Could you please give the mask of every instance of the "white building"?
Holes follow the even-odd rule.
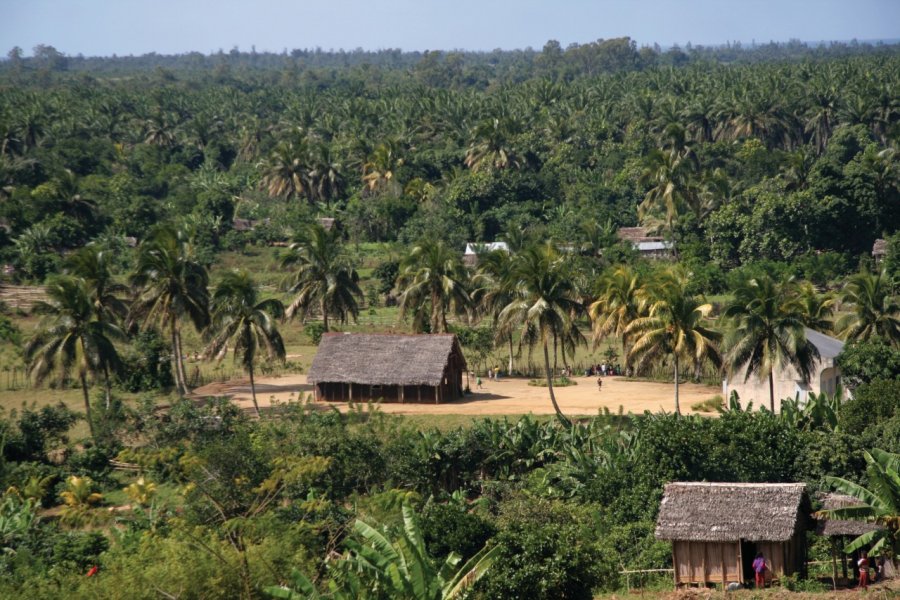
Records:
[[[495,242],[471,242],[467,243],[463,257],[463,264],[470,267],[477,266],[477,255],[497,250],[502,250],[509,253],[508,243],[501,241]]]
[[[804,381],[793,367],[773,369],[773,381],[775,405],[776,411],[780,411],[781,400],[785,398],[794,398],[798,393],[801,400],[805,400],[810,392],[833,394],[841,380],[840,369],[835,363],[835,358],[841,353],[845,342],[808,328],[805,330],[807,338],[818,350],[819,356],[811,369],[809,381]],[[746,407],[752,401],[755,407],[763,406],[768,407],[770,398],[768,377],[760,378],[752,374],[744,381],[746,371],[740,368],[734,375],[722,380],[722,397],[727,400],[732,391],[737,391],[742,406]]]

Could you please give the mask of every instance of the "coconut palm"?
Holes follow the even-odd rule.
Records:
[[[58,373],[61,380],[65,380],[73,370],[77,372],[82,389],[87,421],[93,438],[94,426],[91,414],[88,380],[88,376],[119,369],[119,358],[113,340],[124,339],[124,333],[114,324],[96,318],[89,288],[84,280],[66,276],[60,276],[51,281],[46,290],[47,300],[36,304],[34,311],[45,315],[40,328],[24,349],[29,375],[33,375],[36,383],[40,384],[54,372]]]
[[[815,346],[807,340],[804,309],[798,298],[795,282],[792,278],[776,281],[767,275],[746,280],[737,287],[733,299],[725,306],[724,317],[733,325],[726,338],[726,365],[732,373],[743,372],[745,381],[754,375],[761,379],[768,378],[770,395],[770,410],[774,413],[774,369],[792,366],[804,381],[808,381],[814,363],[819,356]]]
[[[277,299],[259,300],[258,288],[246,270],[227,272],[214,291],[211,303],[211,322],[208,333],[212,336],[206,351],[206,358],[224,358],[231,344],[236,362],[239,358],[249,375],[252,399],[257,416],[260,414],[256,396],[254,376],[254,364],[259,348],[265,349],[268,359],[285,360],[285,348],[275,320],[284,317],[284,305]]]
[[[700,219],[702,211],[698,201],[698,190],[694,175],[695,171],[691,161],[678,156],[676,153],[654,150],[647,155],[644,169],[640,177],[640,184],[650,186],[638,208],[639,216],[642,219],[655,214],[665,214],[665,223],[670,228],[677,217],[689,210],[694,212]]]
[[[66,260],[64,266],[64,272],[80,278],[85,282],[88,288],[96,321],[118,324],[126,317],[128,310],[127,304],[117,295],[125,293],[128,287],[115,282],[110,271],[108,261],[108,254],[96,245],[88,245],[72,253]],[[109,409],[111,401],[111,384],[109,370],[104,368],[104,375],[106,402],[106,408]]]
[[[208,274],[204,266],[196,259],[186,233],[170,225],[161,225],[154,229],[139,249],[136,269],[130,280],[138,294],[131,307],[131,320],[141,319],[145,326],[153,324],[169,328],[173,355],[173,364],[178,392],[183,395],[188,393],[180,331],[180,322],[187,317],[198,331],[202,331],[209,323],[209,305]]]
[[[466,153],[465,162],[466,166],[473,170],[517,168],[521,166],[520,160],[510,145],[510,139],[517,133],[518,127],[513,121],[507,118],[492,118],[481,122],[475,127],[472,135],[473,139]]]
[[[475,305],[479,313],[490,317],[496,324],[500,311],[512,301],[514,292],[511,276],[512,257],[508,251],[499,249],[479,254],[477,272],[473,280],[474,288],[472,296]],[[513,337],[512,332],[507,332],[497,329],[498,342],[506,342],[508,346],[508,372],[512,373],[514,368],[513,359]]]
[[[601,340],[612,335],[622,340],[623,356],[628,356],[628,336],[626,332],[631,322],[640,316],[641,303],[640,298],[644,282],[639,274],[626,265],[622,265],[603,275],[600,280],[598,298],[589,306],[588,313],[592,321],[595,347]]]
[[[528,247],[515,256],[510,274],[512,279],[513,299],[498,315],[498,327],[505,332],[520,331],[520,343],[541,343],[549,394],[555,412],[559,420],[567,427],[572,424],[562,412],[557,402],[553,388],[553,377],[549,357],[549,344],[567,334],[577,336],[581,334],[571,327],[572,321],[584,312],[567,265],[556,249],[550,245]]]
[[[414,246],[410,253],[402,263],[398,280],[398,287],[402,290],[399,301],[401,316],[420,314],[427,308],[429,316],[430,332],[435,333],[444,333],[448,331],[446,315],[451,310],[460,314],[469,308],[471,301],[466,285],[467,275],[461,261],[460,255],[440,241],[426,240]]]
[[[675,412],[680,415],[679,382],[679,371],[684,361],[690,363],[697,373],[704,362],[708,361],[718,366],[721,362],[718,346],[721,335],[704,324],[712,309],[712,305],[686,291],[687,278],[674,273],[660,276],[659,280],[641,289],[640,296],[646,307],[646,315],[635,318],[625,329],[625,334],[635,339],[627,355],[627,360],[634,361],[638,371],[663,357],[671,357],[673,361],[675,394]]]
[[[830,332],[833,328],[833,323],[832,319],[836,302],[831,294],[820,294],[811,282],[803,282],[797,286],[797,296],[803,321],[806,327],[824,333]]]
[[[310,161],[308,145],[303,141],[295,142],[283,142],[277,145],[266,160],[259,163],[258,167],[262,173],[261,184],[272,198],[278,197],[290,199],[305,196],[311,201]]]
[[[357,319],[359,312],[358,299],[362,297],[358,274],[350,265],[344,253],[336,230],[327,231],[318,223],[308,228],[302,241],[292,244],[281,262],[281,266],[295,269],[286,279],[287,291],[297,295],[287,308],[286,314],[290,319],[299,314],[305,320],[312,309],[321,311],[325,331],[329,331],[329,316],[336,316],[343,324],[348,318]]]
[[[860,520],[879,524],[879,528],[859,536],[844,549],[847,553],[868,547],[871,554],[876,555],[888,550],[893,557],[900,553],[900,455],[877,449],[871,451],[863,453],[867,466],[868,487],[838,477],[826,477],[825,481],[832,489],[855,498],[860,504],[836,509],[819,511],[815,517],[825,519]]]
[[[864,271],[851,277],[843,288],[842,302],[850,305],[851,311],[838,319],[835,328],[842,339],[855,340],[867,340],[876,334],[888,340],[894,345],[900,345],[900,303],[891,295],[888,276],[884,271],[875,274]]]

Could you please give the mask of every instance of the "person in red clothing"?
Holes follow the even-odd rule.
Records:
[[[763,553],[758,552],[752,564],[755,575],[755,584],[757,589],[765,588],[765,582],[766,562]]]
[[[859,581],[858,586],[867,591],[868,582],[869,560],[866,552],[863,552],[857,563],[859,570]]]

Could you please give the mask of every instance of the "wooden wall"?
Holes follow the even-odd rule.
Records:
[[[740,546],[738,542],[729,543],[676,541],[673,545],[673,561],[676,585],[685,584],[697,584],[743,582],[743,578],[740,551]]]

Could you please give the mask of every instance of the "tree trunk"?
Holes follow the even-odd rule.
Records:
[[[510,334],[508,338],[508,349],[509,353],[508,372],[508,376],[512,376],[514,366],[513,361],[513,343],[512,334]]]
[[[254,373],[252,361],[248,367],[249,375],[251,390],[252,400],[255,410],[257,418],[260,418],[260,412],[257,400],[255,389]]]
[[[555,333],[553,335],[553,352],[554,356],[553,363],[553,372],[554,376],[557,372],[558,362],[558,358],[557,337]]]
[[[770,396],[770,409],[773,414],[775,413],[774,402],[774,389],[773,374],[771,370],[768,376]]]
[[[674,365],[675,369],[674,374],[675,396],[675,410],[677,416],[681,414],[680,408],[679,389],[679,369],[678,358],[676,354],[674,357]]]
[[[170,318],[170,332],[172,348],[172,363],[176,386],[177,393],[183,397],[185,394],[185,386],[183,381],[181,378],[181,372],[179,368],[179,357],[180,359],[176,329],[176,320],[173,314]]]
[[[548,346],[546,340],[543,341],[543,348],[544,360],[548,386],[551,402],[558,418],[565,427],[570,428],[572,425],[571,421],[564,415],[558,405],[556,400],[552,382],[553,376],[550,365],[548,351]]]
[[[432,305],[431,320],[431,333],[444,333],[441,329],[442,313],[443,308],[440,299],[440,294],[436,291],[432,289],[431,300]]]
[[[324,299],[324,295],[321,301],[321,308],[323,320],[323,328],[324,332],[328,332],[329,330],[328,318],[325,297]]]
[[[185,395],[189,394],[191,390],[189,389],[188,384],[184,361],[184,354],[181,341],[180,332],[176,329],[175,337],[176,337],[177,348],[178,368],[180,369],[180,373],[184,394]]]
[[[108,412],[111,406],[111,386],[108,365],[104,365],[105,392],[105,407]]]
[[[84,403],[85,405],[86,419],[89,427],[89,431],[92,439],[95,439],[95,435],[94,424],[92,418],[89,395],[86,374],[83,369],[80,373],[80,382],[82,387]]]

